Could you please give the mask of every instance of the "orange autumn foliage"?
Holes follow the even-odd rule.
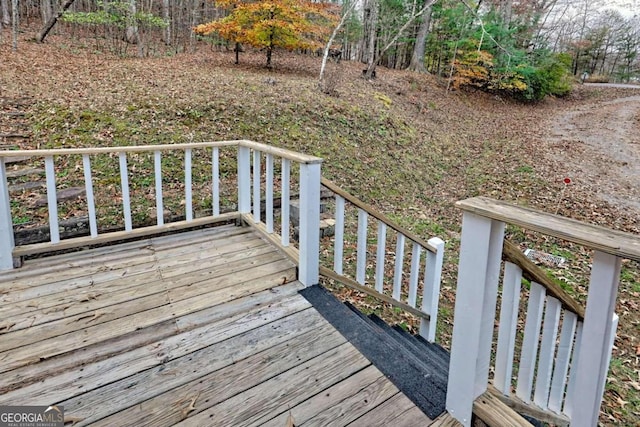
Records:
[[[224,18],[199,25],[194,29],[196,33],[204,35],[216,33],[227,40],[250,45],[254,47],[267,50],[267,66],[270,66],[272,50],[277,47],[288,50],[314,48],[322,45],[328,37],[329,31],[337,21],[338,15],[335,4],[302,0],[266,0],[262,1],[230,0],[214,0],[217,6],[228,8],[230,13]]]

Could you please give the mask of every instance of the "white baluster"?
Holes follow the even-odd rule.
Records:
[[[421,254],[422,247],[414,242],[412,248],[412,252],[411,265],[409,287],[408,304],[415,308],[417,300],[417,296],[419,273],[420,262]]]
[[[290,172],[291,164],[290,160],[282,158],[282,166],[281,179],[282,183],[281,206],[281,235],[282,245],[286,247],[289,246],[290,222]]]
[[[192,149],[188,148],[185,151],[185,211],[185,215],[186,221],[193,221],[193,210],[192,203],[193,199],[192,194]]]
[[[164,223],[163,191],[162,174],[161,152],[157,150],[154,153],[154,169],[155,183],[156,205],[157,225],[161,227]]]
[[[581,350],[581,346],[583,334],[583,322],[579,321],[577,324],[574,348],[571,358],[569,380],[567,386],[567,390],[563,408],[563,413],[571,419],[573,412],[573,406],[574,396],[581,393],[576,391],[576,384],[578,373],[578,368]]]
[[[260,198],[261,190],[260,186],[261,180],[261,155],[260,151],[254,150],[253,155],[253,218],[255,223],[259,223],[261,219],[261,202]]]
[[[567,383],[567,375],[569,367],[570,356],[572,351],[577,322],[577,315],[565,309],[564,312],[559,344],[555,363],[548,405],[549,409],[557,413],[561,413],[563,400],[565,393],[565,387]]]
[[[274,160],[273,155],[267,153],[266,158],[266,230],[269,234],[274,232],[274,210],[273,206],[274,190],[273,176],[274,172]]]
[[[119,161],[121,181],[121,185],[123,206],[123,210],[125,226],[125,231],[132,231],[132,222],[130,201],[129,184],[128,178],[127,159],[125,152],[119,152]]]
[[[367,238],[368,216],[367,212],[359,208],[358,213],[358,221],[357,244],[357,258],[356,281],[361,284],[365,284],[365,277],[367,257]]]
[[[386,224],[381,221],[378,221],[377,238],[376,267],[375,288],[378,293],[383,293],[384,277],[385,264],[386,246]]]
[[[212,212],[213,216],[218,216],[220,213],[220,183],[219,160],[219,147],[213,147],[212,156]]]
[[[48,211],[49,217],[50,237],[51,243],[58,243],[60,240],[58,218],[55,170],[53,156],[45,156],[45,163],[46,179],[47,191]]]
[[[91,237],[97,237],[98,234],[97,227],[96,213],[94,196],[92,178],[90,158],[88,154],[82,154],[83,162],[83,168],[85,183],[85,188],[87,200],[87,204]]]
[[[533,384],[534,373],[536,364],[538,347],[544,302],[546,294],[545,288],[536,282],[532,282],[531,286],[524,331],[524,335],[519,366],[518,380],[516,391],[516,395],[525,402],[530,403]]]
[[[503,281],[503,286],[499,325],[498,338],[495,367],[494,384],[496,388],[506,395],[510,395],[511,391],[511,383],[517,326],[522,277],[522,272],[521,268],[511,262],[506,262]]]
[[[397,240],[395,258],[394,274],[394,278],[392,296],[395,300],[400,301],[401,299],[401,290],[403,270],[404,255],[405,237],[403,234],[399,233],[397,235]]]
[[[536,379],[534,398],[534,403],[545,410],[548,405],[556,343],[558,332],[561,307],[560,301],[550,296],[547,296],[546,302],[542,337]]]
[[[343,259],[344,237],[345,207],[345,199],[340,196],[336,195],[335,227],[334,244],[334,271],[342,276],[343,273]]]
[[[250,213],[251,209],[251,183],[250,176],[251,172],[250,159],[251,157],[250,148],[243,146],[238,146],[238,154],[237,165],[238,169],[237,173],[238,189],[238,212],[242,214]]]

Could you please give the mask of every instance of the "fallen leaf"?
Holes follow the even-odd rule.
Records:
[[[285,427],[295,427],[294,420],[293,416],[292,415],[290,411],[285,425]]]

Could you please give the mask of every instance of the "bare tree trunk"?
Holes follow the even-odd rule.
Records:
[[[172,45],[171,36],[171,30],[170,7],[170,0],[163,0],[163,17],[167,25],[165,29],[164,36],[165,40],[164,41],[166,45]]]
[[[137,14],[137,9],[136,0],[129,0],[129,14],[127,20],[127,25],[125,37],[127,42],[131,44],[139,44],[139,37],[137,24],[135,15]]]
[[[376,54],[377,25],[378,17],[378,2],[375,0],[369,0],[365,9],[365,19],[368,24],[368,31],[365,36],[367,39],[367,48],[366,52],[367,62],[367,68],[365,76],[368,79],[372,78],[375,71],[375,66],[377,61]]]
[[[18,0],[12,0],[12,49],[14,52],[17,51],[18,41],[18,22],[19,18],[18,7]]]
[[[366,72],[365,77],[369,79],[373,76],[375,72],[375,68],[378,62],[384,55],[390,47],[394,45],[404,32],[415,20],[417,18],[423,15],[426,11],[430,9],[435,0],[425,0],[423,7],[417,12],[411,14],[411,15],[402,27],[398,31],[389,43],[380,50],[375,58],[370,58]]]
[[[502,11],[502,16],[505,23],[506,23],[508,27],[510,23],[512,18],[512,0],[503,0],[501,5]]]
[[[37,42],[43,43],[46,37],[57,21],[64,13],[74,2],[76,0],[66,0],[61,9],[57,14],[51,16],[51,18],[46,23],[40,32],[36,36]]]
[[[357,2],[353,0],[349,7],[343,14],[340,21],[333,31],[324,49],[322,62],[320,71],[319,80],[319,87],[323,88],[324,82],[324,74],[328,57],[329,50],[339,30],[341,29],[349,15],[351,14],[355,7]]]
[[[195,52],[196,46],[195,47],[196,39],[196,35],[193,29],[199,21],[200,17],[198,7],[199,9],[199,1],[192,2],[191,19],[190,25],[191,29],[190,31],[189,46],[189,52]]]
[[[53,14],[51,0],[40,0],[40,11],[43,25],[47,23],[51,18]]]
[[[9,10],[9,6],[8,0],[0,0],[0,7],[1,13],[0,26],[8,28],[10,26],[11,20]]]
[[[427,72],[424,62],[425,62],[425,52],[426,40],[429,33],[429,29],[431,21],[431,14],[432,10],[431,7],[425,12],[419,27],[410,63],[408,67],[409,70],[416,71],[423,73]]]

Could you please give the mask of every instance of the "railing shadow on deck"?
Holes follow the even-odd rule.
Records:
[[[520,412],[557,425],[596,426],[605,385],[618,318],[614,312],[622,259],[640,260],[640,239],[636,236],[481,197],[476,197],[456,204],[463,212],[463,222],[447,401],[447,410],[459,421],[468,427],[478,398],[485,393],[495,396]],[[503,239],[506,223],[585,246],[594,251],[586,311],[525,257],[516,246]],[[499,293],[501,298],[496,347],[492,358],[492,347],[496,323],[496,310]],[[521,299],[524,278],[531,282],[527,301]],[[518,361],[513,360],[517,341],[520,348]],[[488,380],[491,367],[494,373],[492,386]],[[512,375],[517,365],[517,376]]]

